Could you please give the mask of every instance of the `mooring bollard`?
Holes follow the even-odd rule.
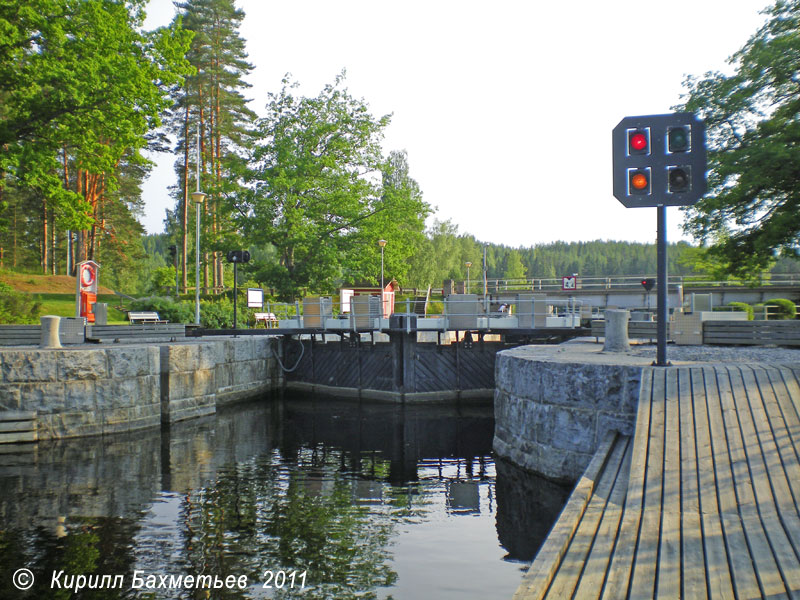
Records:
[[[605,338],[603,351],[614,352],[624,352],[630,350],[628,334],[628,324],[630,313],[626,310],[605,310]]]
[[[60,323],[61,317],[57,316],[48,315],[40,317],[41,327],[40,348],[61,348],[62,346],[60,342],[59,333]]]

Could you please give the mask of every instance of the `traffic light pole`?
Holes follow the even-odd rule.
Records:
[[[667,261],[666,218],[666,205],[658,205],[657,210],[657,350],[655,366],[669,366],[667,359],[667,328],[668,312],[667,305],[668,293]]]
[[[233,303],[233,324],[234,332],[237,328],[237,270],[238,262],[234,262],[234,270]]]

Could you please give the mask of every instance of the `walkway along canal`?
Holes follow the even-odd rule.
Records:
[[[495,450],[567,478],[583,471],[568,503],[514,597],[519,600],[546,598],[710,598],[799,597],[800,589],[800,366],[797,350],[772,349],[770,363],[678,361],[671,367],[650,367],[642,356],[603,354],[584,344],[555,349],[525,348],[499,355]],[[609,413],[634,406],[634,422]],[[590,381],[606,391],[592,394],[584,386]],[[564,376],[559,382],[550,377],[555,371]],[[527,451],[519,453],[517,445],[527,443]],[[637,399],[628,397],[635,388]]]

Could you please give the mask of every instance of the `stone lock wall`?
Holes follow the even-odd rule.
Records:
[[[589,463],[606,431],[614,429],[631,436],[635,425],[642,366],[619,364],[611,360],[573,361],[558,356],[556,347],[526,346],[498,352],[495,370],[495,428],[494,449],[497,454],[525,468],[555,480],[577,481]]]
[[[282,375],[268,345],[280,341],[247,336],[243,337],[153,345],[116,345],[54,349],[25,348],[0,350],[0,411],[35,411],[37,415],[38,439],[61,438],[112,433],[149,427],[214,413],[218,405],[257,396],[282,385]]]

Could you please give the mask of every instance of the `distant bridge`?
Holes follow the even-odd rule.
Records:
[[[656,308],[656,289],[647,292],[641,284],[644,279],[656,279],[654,275],[615,277],[576,277],[574,289],[564,289],[563,278],[513,280],[491,279],[487,281],[486,292],[496,298],[511,298],[520,293],[542,293],[553,299],[575,298],[587,306],[605,308],[610,306],[632,309]],[[776,298],[786,298],[800,304],[800,274],[772,275],[755,285],[740,281],[718,281],[686,276],[669,276],[668,281],[668,303],[670,308],[676,308],[690,302],[690,294],[711,294],[713,306],[723,306],[735,301],[753,304]],[[483,293],[484,285],[483,280],[470,283],[469,290],[474,293]]]

